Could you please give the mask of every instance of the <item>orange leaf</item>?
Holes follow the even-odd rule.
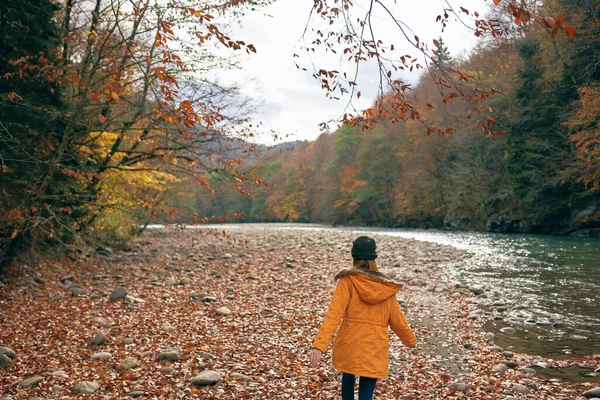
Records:
[[[119,97],[117,93],[115,92],[110,92],[110,98],[114,100],[119,100]]]
[[[574,27],[570,25],[564,24],[563,27],[567,36],[570,38],[572,38],[576,35],[576,31]]]
[[[98,118],[100,122],[100,123],[104,124],[106,122],[106,118],[102,115],[100,114],[98,117]]]
[[[10,101],[14,101],[15,96],[18,100],[24,100],[18,94],[13,91],[8,94],[7,97],[9,100]]]
[[[17,231],[14,231],[11,235],[11,239],[14,239],[17,235]]]

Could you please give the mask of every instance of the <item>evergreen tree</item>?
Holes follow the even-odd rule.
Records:
[[[51,0],[3,0],[0,5],[0,142],[0,254],[0,268],[11,260],[20,247],[30,246],[35,237],[34,226],[41,241],[53,236],[66,221],[58,221],[60,217],[72,218],[73,208],[69,201],[64,201],[63,193],[73,191],[75,180],[63,174],[57,174],[53,181],[42,189],[41,184],[48,176],[48,171],[54,167],[55,154],[61,151],[60,144],[64,126],[61,116],[65,108],[61,100],[61,90],[55,79],[56,54],[60,43],[60,30],[54,17],[59,8],[56,2]]]
[[[440,70],[452,66],[453,61],[448,48],[441,37],[438,40],[438,45],[434,59],[434,63],[436,68]]]
[[[527,39],[517,44],[518,50],[523,62],[518,74],[520,80],[515,93],[515,100],[519,108],[519,113],[513,122],[508,135],[505,153],[505,164],[509,183],[514,193],[519,217],[538,221],[551,220],[563,211],[567,201],[568,192],[561,182],[559,175],[569,161],[569,146],[561,119],[562,112],[565,106],[552,86],[544,78],[544,69],[540,54],[539,41],[532,39]]]

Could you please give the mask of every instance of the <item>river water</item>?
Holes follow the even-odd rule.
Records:
[[[507,301],[507,308],[503,321],[491,321],[487,328],[496,331],[499,344],[523,352],[558,358],[567,358],[579,355],[600,354],[600,239],[551,236],[515,234],[501,234],[408,229],[360,228],[297,227],[301,229],[318,229],[350,231],[402,237],[452,246],[469,252],[473,257],[451,263],[446,269],[447,279],[471,286],[483,286],[495,296]],[[517,334],[503,335],[499,329],[506,326],[517,328]]]

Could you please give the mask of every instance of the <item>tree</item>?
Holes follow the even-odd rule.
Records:
[[[256,180],[241,173],[242,155],[251,156],[254,151],[252,144],[245,151],[232,151],[243,142],[225,138],[232,134],[244,134],[235,127],[244,120],[249,104],[242,101],[238,88],[213,81],[210,76],[216,69],[236,68],[235,51],[256,52],[254,45],[228,37],[223,24],[214,22],[215,14],[223,15],[266,4],[268,0],[199,3],[188,1],[155,2],[115,0],[67,0],[65,9],[60,14],[54,1],[9,0],[0,7],[3,52],[2,113],[0,139],[10,145],[10,152],[3,150],[3,189],[15,201],[3,201],[1,212],[9,219],[2,224],[0,261],[9,261],[19,241],[31,246],[34,231],[41,242],[66,244],[75,236],[121,225],[125,216],[129,226],[144,226],[150,217],[168,212],[164,194],[172,182],[184,176],[193,178],[197,185],[210,186],[205,176],[213,170],[231,180],[239,192],[247,192],[245,185]],[[118,213],[117,224],[108,223]]]
[[[320,49],[340,55],[340,61],[334,69],[312,65],[313,76],[320,82],[328,97],[336,99],[346,94],[351,98],[339,122],[361,127],[366,130],[371,129],[382,116],[393,122],[415,120],[424,125],[428,133],[452,134],[453,128],[431,126],[410,98],[411,85],[395,76],[398,72],[425,69],[434,75],[429,64],[435,65],[435,50],[440,45],[436,39],[429,43],[420,39],[407,22],[401,20],[401,10],[394,1],[378,0],[369,0],[359,5],[352,2],[340,1],[315,0],[305,33],[313,22],[315,37],[303,50],[310,54]],[[478,108],[481,103],[496,93],[493,89],[485,90],[480,88],[472,89],[464,87],[463,83],[469,81],[469,76],[455,69],[455,75],[434,76],[434,80],[445,103],[458,98],[468,101],[474,109],[480,110],[474,117],[478,120],[477,128],[487,135],[494,137],[504,133],[500,131],[493,131],[496,120],[487,109]],[[503,8],[515,24],[527,24],[531,21],[548,29],[554,39],[561,30],[569,37],[575,36],[576,30],[564,21],[566,16],[562,14],[555,18],[543,15],[523,2],[508,0],[494,0],[494,5]],[[448,3],[449,7],[435,19],[445,28],[451,16],[472,29],[474,35],[478,37],[489,35],[496,38],[509,32],[498,20],[482,18],[477,11],[470,11],[463,7],[453,7]],[[352,100],[361,96],[358,80],[359,65],[369,61],[376,63],[379,71],[378,96],[373,106],[360,112],[352,106]],[[400,38],[401,42],[388,42],[378,35],[378,25],[382,25],[382,15],[390,26],[397,30],[395,37]],[[317,16],[326,23],[320,26],[311,17]],[[322,129],[327,130],[331,121],[322,122]],[[406,47],[414,48],[414,54],[406,54]]]
[[[451,67],[453,63],[453,60],[451,56],[448,48],[441,37],[437,40],[437,50],[434,51],[434,56],[433,61],[434,65],[438,70],[442,70],[446,68]]]
[[[561,125],[561,108],[566,106],[544,78],[543,64],[540,59],[539,42],[534,39],[526,39],[518,44],[519,53],[523,59],[523,64],[519,72],[521,82],[514,93],[520,111],[510,129],[505,156],[508,181],[516,196],[518,204],[517,213],[521,216],[542,215],[548,217],[562,212],[567,200],[568,189],[561,184],[560,173],[568,164],[571,157],[566,133]]]
[[[57,176],[52,186],[43,184],[58,162],[73,166],[74,153],[60,148],[66,120],[62,115],[68,111],[62,99],[62,90],[53,73],[54,66],[57,61],[56,50],[60,42],[60,28],[56,23],[55,14],[58,10],[57,4],[50,0],[7,0],[0,3],[0,212],[0,271],[20,251],[34,243],[43,243],[46,237],[54,235],[59,231],[60,240],[72,235],[72,224],[80,217],[78,207],[81,201],[74,196],[63,196],[62,193],[77,190],[79,186],[75,179],[63,174]],[[56,152],[63,150],[63,159],[56,158]]]

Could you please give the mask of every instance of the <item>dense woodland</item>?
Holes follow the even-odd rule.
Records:
[[[418,121],[394,123],[383,117],[373,129],[365,130],[358,126],[345,126],[332,133],[325,133],[313,142],[299,143],[293,151],[283,150],[272,151],[259,165],[269,186],[252,192],[253,196],[240,196],[228,190],[209,197],[207,191],[199,191],[176,203],[182,212],[218,215],[244,213],[243,221],[315,222],[348,225],[375,225],[391,227],[413,227],[486,230],[490,231],[589,235],[598,236],[600,228],[600,2],[593,0],[557,0],[545,2],[546,12],[567,13],[578,34],[573,39],[557,36],[554,40],[545,27],[514,25],[507,35],[482,42],[476,50],[464,60],[453,60],[442,38],[431,73],[425,73],[411,93],[412,98],[427,122],[440,128],[452,127],[452,134],[427,133],[426,126]],[[484,102],[496,118],[495,130],[506,133],[493,137],[482,133],[470,119],[471,105],[456,99],[445,104],[434,81],[436,74],[455,70],[468,74],[470,87],[496,88],[499,92]]]
[[[466,59],[452,59],[442,37],[415,87],[393,80],[363,119],[343,118],[344,126],[309,143],[300,143],[292,150],[279,148],[268,150],[254,143],[247,119],[255,106],[234,86],[217,81],[218,71],[239,68],[238,53],[256,53],[255,46],[229,34],[227,22],[267,4],[271,0],[150,2],[142,0],[3,0],[0,4],[0,270],[20,255],[44,251],[77,252],[84,248],[103,249],[106,243],[123,245],[151,222],[192,223],[229,220],[322,222],[336,224],[428,227],[501,231],[597,234],[600,226],[600,3],[596,0],[550,0],[541,4],[494,0],[496,14],[478,22],[479,47]],[[358,62],[380,57],[378,41],[346,35],[349,46],[342,51]],[[329,23],[344,19],[343,12],[324,1],[314,1],[314,11]],[[315,78],[335,96],[342,73],[315,69]],[[401,56],[400,69],[417,65]],[[415,48],[425,54],[427,47],[416,39]],[[478,98],[477,108],[465,99]]]

